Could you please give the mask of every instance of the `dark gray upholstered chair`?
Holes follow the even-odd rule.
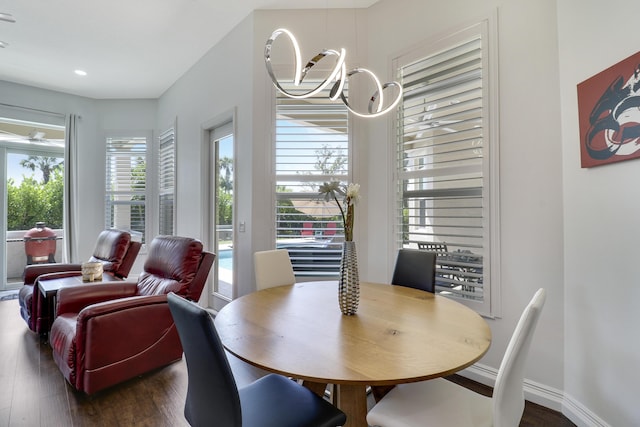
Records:
[[[420,289],[433,293],[435,288],[436,253],[422,250],[410,249],[400,249],[398,253],[392,280],[392,285],[398,285]]]
[[[201,307],[170,292],[168,296],[169,307],[174,319],[183,348],[188,372],[188,386],[184,414],[189,424],[196,427],[203,426],[230,427],[295,427],[314,426],[333,427],[342,425],[347,421],[344,413],[306,388],[291,380],[277,374],[269,374],[242,388],[238,388],[222,344],[216,330],[211,315]]]

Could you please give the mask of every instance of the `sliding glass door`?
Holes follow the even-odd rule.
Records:
[[[0,118],[0,162],[1,167],[0,204],[1,209],[0,222],[0,241],[5,243],[0,246],[0,291],[14,289],[22,285],[22,274],[26,264],[39,262],[60,261],[62,255],[63,217],[64,127],[14,121],[10,123]],[[25,236],[28,231],[38,226],[42,231],[37,232],[29,243],[25,242]],[[47,135],[52,139],[44,139]]]
[[[210,210],[212,214],[210,227],[213,232],[212,239],[214,250],[217,255],[215,260],[213,291],[211,307],[217,310],[235,297],[234,280],[234,179],[234,140],[232,122],[213,129],[211,133],[211,168],[212,174],[210,182],[212,206]]]

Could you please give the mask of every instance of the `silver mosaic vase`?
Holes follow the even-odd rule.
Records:
[[[359,281],[357,260],[356,245],[354,241],[346,241],[343,245],[342,256],[340,266],[340,274],[338,288],[338,296],[340,309],[343,315],[352,315],[356,313],[359,302]]]

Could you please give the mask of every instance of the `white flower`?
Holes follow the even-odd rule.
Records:
[[[346,198],[348,202],[348,204],[356,204],[360,197],[359,192],[360,188],[360,184],[354,183],[350,183],[347,188],[346,194]]]
[[[343,220],[345,237],[345,241],[352,241],[355,216],[354,206],[360,197],[359,192],[360,188],[360,184],[354,183],[347,184],[346,192],[337,180],[331,182],[322,184],[319,188],[319,194],[323,196],[326,201],[335,201],[340,211]],[[344,207],[338,199],[338,195],[344,196]]]

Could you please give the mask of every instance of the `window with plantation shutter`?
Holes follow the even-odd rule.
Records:
[[[490,312],[490,257],[493,253],[491,243],[492,239],[491,216],[498,213],[492,209],[496,202],[490,199],[492,179],[497,182],[497,172],[489,167],[493,153],[490,135],[489,105],[487,45],[486,26],[482,23],[445,40],[436,50],[413,53],[396,61],[404,91],[397,126],[398,204],[396,214],[399,246],[437,252],[436,292],[473,302],[481,311]]]
[[[175,179],[176,161],[175,138],[175,128],[172,127],[160,135],[159,140],[159,161],[158,172],[159,182],[158,186],[159,218],[159,235],[173,235],[175,224]]]
[[[114,228],[130,230],[135,234],[139,234],[144,242],[146,230],[146,177],[147,139],[142,137],[134,138],[106,138],[106,155],[105,224],[106,228]]]
[[[276,199],[276,247],[288,249],[296,276],[338,277],[344,231],[339,209],[334,202],[326,202],[318,196],[319,186],[326,182],[337,181],[344,185],[349,181],[349,155],[348,112],[343,102],[328,100],[328,90],[314,97],[305,99],[292,99],[278,93],[276,99],[275,189]],[[302,82],[302,91],[317,86],[318,82]]]

